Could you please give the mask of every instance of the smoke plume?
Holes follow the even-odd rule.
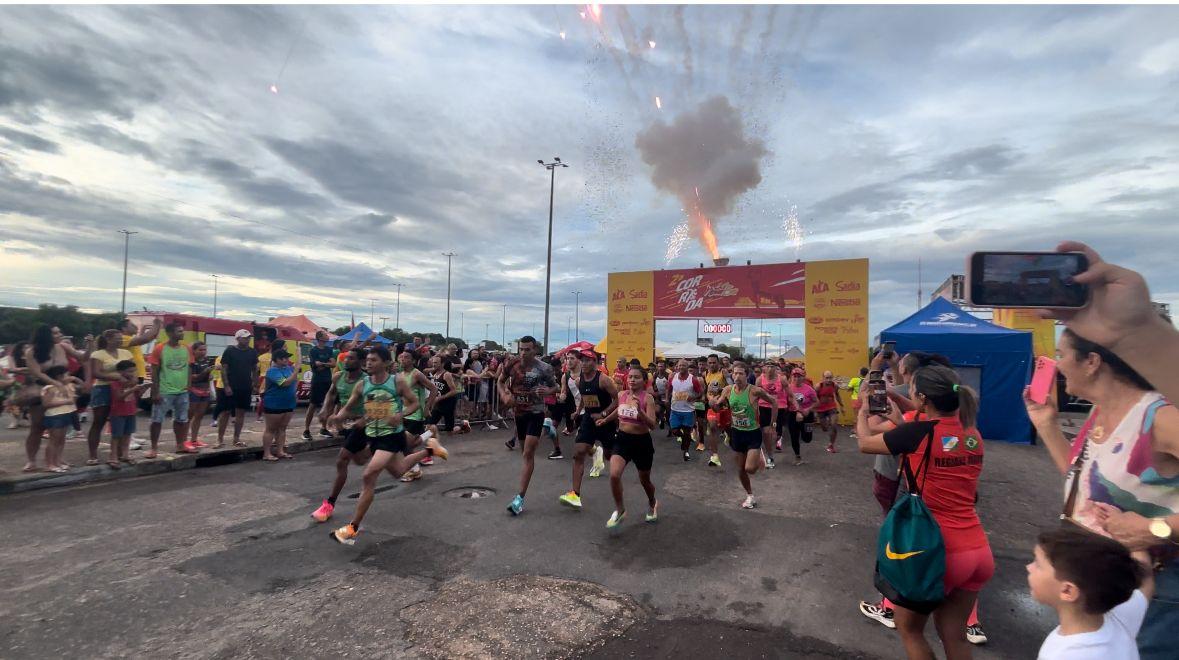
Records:
[[[695,234],[714,257],[718,255],[711,227],[713,221],[730,213],[741,194],[755,187],[761,182],[760,161],[768,153],[762,141],[745,133],[745,126],[739,114],[725,96],[714,96],[704,101],[694,109],[681,113],[669,124],[659,120],[638,134],[635,143],[644,162],[651,167],[651,179],[656,188],[675,195],[683,204]]]

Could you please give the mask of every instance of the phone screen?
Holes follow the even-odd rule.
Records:
[[[1034,252],[980,252],[972,254],[969,265],[969,293],[971,303],[976,306],[1027,308],[1039,307],[1054,308],[1079,308],[1086,306],[1089,296],[1089,287],[1074,282],[1072,277],[1088,269],[1088,259],[1080,253]]]
[[[874,379],[870,378],[868,385],[868,393],[869,413],[883,415],[888,413],[890,409],[887,392],[887,387],[885,382],[881,376],[881,372],[875,371],[871,374],[878,377]]]

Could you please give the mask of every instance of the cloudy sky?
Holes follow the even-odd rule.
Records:
[[[707,255],[692,241],[668,262],[668,237],[683,219],[679,201],[656,189],[634,143],[637,133],[723,94],[740,115],[749,138],[765,144],[758,184],[715,224],[723,254],[756,263],[853,257],[870,258],[872,334],[915,311],[919,255],[926,294],[979,249],[1050,249],[1063,237],[1089,241],[1108,258],[1143,271],[1157,299],[1179,305],[1175,260],[1179,198],[1179,9],[1168,7],[603,7],[600,25],[573,6],[493,7],[0,7],[0,304],[30,306],[43,302],[118,310],[125,228],[133,231],[127,307],[210,314],[216,273],[221,316],[258,319],[301,312],[330,327],[369,318],[371,304],[392,326],[397,283],[401,283],[401,326],[419,331],[444,329],[447,252],[454,252],[451,334],[471,340],[501,336],[502,305],[507,304],[507,337],[542,331],[549,176],[535,160],[559,156],[572,166],[557,173],[551,335],[563,343],[578,289],[582,338],[603,336],[606,272],[696,265]],[[660,340],[689,340],[692,322],[660,324]],[[802,322],[786,321],[766,328],[801,344]],[[802,229],[801,243],[783,230],[793,208]]]

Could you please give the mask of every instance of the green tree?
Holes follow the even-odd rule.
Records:
[[[74,337],[80,346],[81,338],[88,334],[97,335],[104,330],[118,327],[122,318],[120,314],[111,312],[94,314],[79,311],[77,307],[72,305],[63,307],[50,304],[41,304],[35,309],[0,307],[0,342],[5,344],[28,339],[37,325],[44,324],[59,327],[63,334]]]

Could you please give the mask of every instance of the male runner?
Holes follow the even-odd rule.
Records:
[[[658,427],[661,429],[667,428],[667,437],[671,437],[671,431],[667,421],[668,410],[666,403],[668,392],[669,374],[665,362],[661,360],[658,363],[653,380],[654,392],[656,396]]]
[[[333,379],[333,367],[335,363],[333,351],[327,344],[328,334],[321,330],[316,333],[316,343],[310,350],[310,364],[312,372],[310,399],[305,417],[305,428],[302,434],[304,440],[312,440],[310,428],[317,409],[324,409],[325,401]],[[332,435],[323,424],[321,419],[321,428],[319,432],[321,436],[330,438]]]
[[[843,404],[838,388],[831,371],[824,371],[822,379],[816,389],[818,401],[815,411],[822,430],[828,433],[830,439],[826,450],[830,453],[839,453],[835,443],[838,431],[838,416],[843,410]]]
[[[747,496],[740,506],[744,509],[751,509],[757,506],[749,477],[765,466],[765,455],[762,448],[763,438],[755,400],[765,401],[772,407],[770,416],[773,426],[777,425],[777,402],[776,398],[755,385],[748,383],[748,367],[738,361],[733,368],[735,383],[724,388],[718,396],[712,398],[714,406],[721,399],[727,400],[733,416],[730,446],[738,455],[736,468],[739,480]]]
[[[518,343],[519,357],[507,364],[498,379],[502,405],[514,407],[516,436],[522,440],[523,464],[520,479],[520,490],[507,507],[514,516],[523,512],[524,499],[534,468],[534,456],[545,417],[544,397],[556,392],[556,383],[552,368],[546,363],[536,358],[536,339],[530,336],[523,336]]]
[[[432,403],[428,425],[429,430],[434,437],[439,437],[440,431],[437,423],[442,420],[447,435],[453,435],[456,429],[455,415],[460,386],[455,375],[448,370],[441,356],[436,355],[429,358],[430,378],[438,395]]]
[[[578,383],[580,395],[579,411],[581,420],[575,443],[572,479],[572,490],[559,497],[560,502],[578,510],[582,507],[580,495],[585,458],[591,448],[594,454],[590,477],[594,478],[599,476],[611,449],[617,424],[598,425],[598,420],[608,416],[617,405],[618,391],[612,378],[607,378],[593,368],[597,361],[597,354],[590,350],[581,351],[582,368]]]
[[[404,416],[404,423],[408,447],[415,447],[423,441],[428,439],[432,434],[425,434],[425,410],[431,407],[438,396],[438,391],[433,382],[414,366],[414,355],[409,351],[404,351],[398,356],[399,368],[398,377],[403,378],[419,399],[420,404],[417,410]],[[415,464],[400,478],[404,482],[410,482],[422,477],[420,465],[428,466],[433,464],[432,457],[426,457],[419,464]]]
[[[727,401],[719,400],[719,402],[707,411],[708,432],[707,437],[708,449],[711,455],[708,462],[709,466],[721,467],[721,462],[718,455],[719,435],[731,426],[731,412],[727,405]],[[715,354],[707,356],[707,371],[704,377],[709,401],[718,396],[728,383],[726,375],[721,369],[719,357]],[[697,450],[701,450],[704,446],[698,443]]]
[[[413,413],[420,405],[417,396],[405,380],[390,373],[392,358],[387,348],[375,345],[367,354],[366,363],[368,373],[361,386],[354,388],[343,412],[359,403],[364,405],[364,417],[363,432],[349,435],[344,448],[355,454],[367,448],[372,455],[364,469],[362,490],[351,522],[331,533],[331,537],[338,542],[350,545],[354,543],[360,529],[360,525],[372,502],[377,480],[381,472],[388,469],[393,476],[399,478],[408,468],[427,456],[438,456],[446,461],[448,453],[435,438],[429,438],[424,449],[409,453],[403,423],[404,415]]]
[[[679,437],[684,461],[688,461],[692,458],[689,451],[692,429],[695,423],[694,403],[702,396],[704,388],[699,379],[690,373],[691,368],[687,359],[680,359],[677,365],[677,372],[671,378],[668,390],[668,406],[670,410],[669,424],[672,434]]]
[[[695,429],[695,436],[697,445],[696,450],[701,451],[705,450],[704,440],[706,435],[708,422],[707,418],[708,404],[707,396],[706,392],[702,392],[700,397],[693,402]],[[703,358],[691,362],[690,367],[690,373],[696,381],[703,383],[700,374],[706,371],[705,362]]]
[[[326,397],[328,402],[334,402],[325,407],[320,419],[322,427],[328,428],[334,421],[337,433],[344,437],[347,433],[347,440],[338,453],[336,465],[336,475],[330,495],[312,515],[317,522],[324,522],[331,517],[337,499],[347,480],[349,463],[364,464],[369,456],[367,448],[362,447],[355,452],[348,447],[355,447],[351,433],[363,435],[364,427],[360,423],[348,430],[345,425],[364,416],[363,403],[358,401],[350,408],[346,407],[358,383],[363,387],[364,374],[361,369],[362,361],[366,360],[367,352],[361,349],[352,349],[345,352],[341,363],[342,369],[334,377]],[[330,413],[333,408],[338,409],[338,414]]]

